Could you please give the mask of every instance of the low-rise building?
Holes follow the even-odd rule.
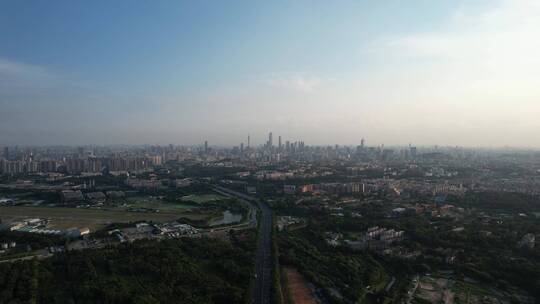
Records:
[[[84,197],[81,191],[79,190],[65,190],[61,191],[61,199],[63,203],[69,203],[80,202],[84,200]]]
[[[90,201],[97,203],[100,203],[105,202],[107,197],[106,196],[103,192],[92,192],[86,194],[86,198]]]

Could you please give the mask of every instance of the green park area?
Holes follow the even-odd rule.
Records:
[[[176,201],[164,199],[160,199],[156,197],[142,196],[132,196],[134,197],[129,197],[121,204],[117,204],[117,208],[125,208],[129,207],[134,208],[147,208],[162,211],[178,212],[183,213],[193,210],[197,209],[199,206],[195,204],[191,204],[186,202],[180,201]]]
[[[161,210],[158,212],[135,212],[119,209],[90,209],[78,208],[56,207],[40,207],[13,206],[9,207],[0,207],[0,219],[4,222],[8,222],[32,218],[44,218],[49,220],[49,228],[54,229],[66,229],[72,227],[87,227],[94,231],[112,223],[123,223],[147,220],[146,221],[164,222],[176,220],[182,217],[194,220],[206,220],[208,215],[201,213],[195,213],[191,212],[187,209],[180,209]]]
[[[156,196],[134,196],[118,201],[110,202],[101,206],[88,206],[80,208],[55,206],[0,206],[0,220],[6,223],[33,218],[48,219],[48,229],[65,229],[73,227],[87,227],[94,231],[113,223],[124,223],[142,221],[165,222],[181,219],[196,222],[202,225],[221,220],[224,210],[206,205],[226,199],[225,197],[212,194],[203,194],[201,195],[188,195],[175,200]],[[223,206],[230,207],[230,203]]]
[[[226,197],[214,194],[204,194],[200,195],[188,195],[181,198],[182,201],[187,202],[192,202],[198,204],[203,204],[211,202],[213,202],[221,200],[226,199]]]

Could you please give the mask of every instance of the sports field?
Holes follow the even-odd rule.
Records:
[[[305,278],[295,269],[287,267],[283,268],[284,274],[288,283],[287,290],[291,299],[294,302],[290,304],[315,304],[320,303],[314,294]]]

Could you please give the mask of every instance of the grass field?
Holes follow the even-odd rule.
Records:
[[[213,201],[221,200],[226,198],[226,197],[214,194],[204,194],[202,195],[190,195],[182,197],[182,201],[189,201],[194,202],[198,204],[201,204]]]
[[[126,199],[129,204],[133,204],[133,207],[137,207],[158,209],[161,211],[184,211],[187,209],[195,209],[199,207],[193,204],[189,204],[180,202],[174,202],[161,200],[156,198],[146,197],[130,197]]]
[[[207,219],[208,215],[191,213],[184,209],[170,210],[165,210],[158,213],[148,213],[130,212],[123,210],[102,210],[73,208],[51,207],[0,207],[0,220],[8,222],[28,218],[46,218],[50,220],[50,228],[61,229],[65,229],[73,227],[87,227],[94,231],[111,223],[122,223],[145,220],[159,222],[163,222],[175,220],[181,217],[185,217],[195,220]]]

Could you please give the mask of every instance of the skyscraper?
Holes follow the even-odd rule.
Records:
[[[272,148],[273,144],[273,137],[272,132],[269,133],[268,146],[270,148]]]
[[[204,148],[204,152],[207,153],[208,153],[208,141],[205,141]]]
[[[362,149],[365,148],[365,141],[363,137],[361,140],[361,147]]]
[[[280,152],[282,148],[282,143],[281,136],[278,136],[278,148]]]
[[[78,156],[82,158],[84,155],[84,147],[79,147],[77,148],[78,154]]]
[[[4,147],[4,151],[3,156],[5,159],[9,159],[9,149],[8,147]]]
[[[416,158],[417,154],[417,148],[415,147],[410,147],[410,154],[412,158]]]
[[[247,147],[249,150],[250,146],[250,136],[248,133],[247,142]]]

